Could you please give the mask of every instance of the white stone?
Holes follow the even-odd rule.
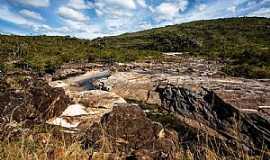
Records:
[[[81,123],[79,122],[68,122],[65,118],[61,117],[57,117],[57,118],[52,119],[46,122],[49,124],[60,126],[67,128],[75,128]]]
[[[68,86],[69,85],[62,81],[52,81],[54,82],[50,82],[49,85],[55,88],[64,88]]]
[[[68,106],[64,112],[63,112],[61,116],[73,117],[76,116],[88,115],[89,114],[86,110],[84,106],[80,104],[75,104]]]

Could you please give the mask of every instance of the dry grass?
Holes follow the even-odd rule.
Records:
[[[102,149],[98,152],[93,153],[93,150],[82,150],[80,142],[74,142],[70,143],[70,142],[67,143],[64,137],[61,139],[58,138],[49,133],[43,133],[45,134],[33,135],[24,135],[17,140],[13,141],[3,140],[5,141],[0,142],[0,159],[3,160],[88,160],[90,155],[93,155],[93,159],[98,160],[108,160],[112,158],[119,157],[120,160],[121,155],[116,153],[110,153],[111,148],[112,146],[109,142],[105,137],[101,141],[102,145]],[[220,157],[212,150],[208,148],[205,148],[205,159],[214,160],[225,160],[225,157]],[[183,148],[178,160],[193,160],[196,154],[191,152],[190,150],[183,150]],[[247,155],[243,155],[245,153],[240,153],[244,159],[242,160],[262,160],[264,156],[251,157]]]
[[[26,132],[18,137],[7,137],[0,142],[0,159],[3,160],[88,160],[91,150],[83,150],[79,141],[70,141],[64,134],[56,136],[53,132],[47,131],[49,132],[35,132],[35,133],[31,131],[31,133]]]
[[[88,156],[87,152],[86,152],[82,150],[81,149],[79,144],[72,144],[74,145],[64,147],[59,145],[60,146],[55,146],[46,148],[46,146],[38,146],[35,142],[19,143],[10,143],[6,144],[2,142],[0,146],[1,148],[0,158],[3,160],[41,160],[39,159],[46,160],[59,160],[57,159],[64,160],[87,160],[89,156]]]
[[[63,132],[57,128],[47,129],[42,126],[38,126],[37,128],[33,128],[25,132],[16,137],[12,137],[6,136],[0,143],[0,159],[3,160],[88,160],[91,154],[94,160],[108,160],[117,158],[118,159],[124,159],[121,153],[113,153],[114,147],[110,142],[108,138],[104,129],[102,127],[102,135],[101,139],[97,143],[101,144],[101,148],[98,152],[94,152],[92,149],[86,150],[82,149],[81,143],[77,137],[71,137]],[[193,160],[195,156],[203,155],[202,159],[217,160],[225,160],[229,157],[222,157],[208,146],[201,146],[201,149],[190,151],[192,150],[181,148],[181,151],[179,155],[179,160]],[[243,152],[239,152],[239,154],[229,158],[230,159],[238,159],[234,157],[242,157],[241,160],[263,160],[264,158],[263,154],[259,156],[253,157],[247,155]],[[234,132],[239,132],[237,126]],[[202,138],[200,135],[197,136]],[[203,152],[204,154],[199,153]]]

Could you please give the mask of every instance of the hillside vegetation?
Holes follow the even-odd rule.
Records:
[[[99,38],[92,41],[66,37],[48,37],[44,36],[32,37],[6,36],[0,36],[0,45],[1,61],[7,61],[8,57],[23,59],[24,62],[39,70],[50,70],[55,68],[66,62],[75,61],[86,61],[90,62],[100,60],[108,60],[124,62],[127,61],[132,61],[146,58],[144,57],[160,58],[160,52],[188,52],[192,55],[206,56],[212,59],[218,59],[223,61],[228,64],[223,70],[233,76],[242,76],[250,78],[270,78],[270,19],[266,18],[250,18],[244,17],[242,18],[236,18],[222,19],[202,21],[198,21],[154,29],[133,33],[127,33],[119,36]]]
[[[6,69],[17,67],[30,68],[36,71],[41,72],[49,72],[53,71],[60,66],[65,63],[70,62],[79,62],[112,61],[116,61],[123,62],[132,61],[145,58],[147,56],[158,55],[158,52],[150,51],[141,51],[121,49],[111,49],[96,47],[91,46],[91,40],[85,40],[69,37],[63,37],[57,36],[53,37],[45,36],[16,36],[0,35],[0,67]]]
[[[270,77],[270,19],[266,18],[258,18],[254,17],[252,18],[244,17],[242,18],[235,18],[200,21],[191,22],[178,25],[166,26],[166,27],[122,35],[114,37],[109,37],[102,39],[98,39],[94,40],[96,46],[100,44],[107,48],[129,48],[143,50],[154,50],[162,52],[182,52],[184,51],[189,52],[194,55],[202,55],[211,58],[217,58],[230,64],[224,69],[228,73],[235,76],[243,76],[253,78],[257,78]]]

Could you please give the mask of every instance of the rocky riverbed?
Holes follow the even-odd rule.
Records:
[[[119,64],[120,72],[113,73],[111,77],[104,81],[105,84],[112,87],[112,91],[124,98],[137,100],[152,104],[160,104],[159,99],[155,92],[151,92],[153,87],[160,82],[173,84],[186,87],[187,88],[194,89],[204,87],[214,91],[225,101],[241,109],[253,109],[257,110],[261,106],[270,106],[270,79],[248,79],[226,76],[222,71],[222,67],[223,65],[213,61],[209,61],[202,59],[190,59],[184,60],[183,58],[179,58],[178,63],[174,62],[160,63],[155,64],[149,63]],[[123,71],[123,68],[128,68],[128,71]]]
[[[48,121],[51,124],[56,124],[61,125],[62,121],[64,126],[71,126],[75,127],[84,126],[83,124],[97,120],[97,121],[105,114],[111,111],[113,107],[118,104],[127,103],[127,101],[139,102],[151,105],[161,106],[161,101],[158,93],[154,90],[157,85],[161,83],[165,83],[183,87],[195,91],[202,87],[212,90],[226,102],[238,108],[243,111],[250,112],[257,112],[258,110],[268,117],[268,109],[260,110],[260,106],[270,106],[270,80],[265,79],[263,80],[248,79],[226,76],[222,71],[223,64],[214,61],[198,58],[189,58],[181,56],[168,56],[167,61],[161,63],[157,62],[124,63],[116,63],[112,66],[96,64],[87,65],[87,69],[84,68],[84,74],[81,73],[81,67],[79,70],[80,75],[73,76],[75,71],[67,78],[63,80],[51,81],[50,86],[58,88],[63,88],[68,96],[72,98],[75,104],[81,112],[82,119],[80,119],[80,113],[74,116],[77,118],[70,118],[70,116],[63,115]],[[66,74],[65,70],[78,69],[74,63],[73,65],[67,65],[56,73],[62,72]],[[86,84],[77,83],[88,78],[95,77],[103,73],[107,76],[93,79]],[[109,92],[96,85],[102,84],[104,88],[109,88]],[[95,86],[96,90],[93,87],[90,91],[88,85]],[[73,123],[68,125],[66,121]],[[76,109],[73,105],[71,109]]]
[[[80,135],[74,139],[81,142],[82,148],[86,149],[93,148],[93,152],[89,156],[94,159],[104,159],[104,157],[118,158],[157,159],[161,157],[165,159],[176,159],[191,152],[194,159],[209,158],[209,153],[213,153],[217,156],[229,159],[238,159],[247,156],[262,156],[269,159],[268,151],[270,139],[269,123],[269,112],[266,107],[270,105],[270,80],[264,79],[248,79],[226,76],[222,71],[223,65],[214,61],[198,58],[191,58],[175,55],[169,55],[164,62],[156,62],[148,61],[133,63],[116,63],[112,65],[93,64],[81,65],[86,67],[73,67],[77,64],[67,65],[57,72],[55,78],[38,78],[30,73],[10,73],[1,78],[1,124],[8,126],[14,121],[25,124],[34,123],[40,124],[45,123],[49,125],[62,127],[61,132],[73,135]],[[267,147],[261,151],[260,147]],[[265,109],[260,109],[263,105]],[[5,126],[0,129],[5,130]]]

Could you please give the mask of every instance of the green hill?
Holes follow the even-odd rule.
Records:
[[[99,39],[95,39],[93,42],[95,47],[100,45],[104,47],[113,49],[122,48],[145,50],[153,50],[163,52],[191,52],[192,55],[198,55],[221,59],[229,64],[225,69],[226,72],[235,76],[242,76],[252,78],[270,78],[270,18],[248,17],[242,17],[240,18],[233,18],[199,21],[170,26],[133,33],[129,33],[118,36]]]
[[[223,69],[228,73],[235,76],[241,76],[255,78],[270,78],[270,19],[266,18],[250,18],[244,17],[242,18],[235,18],[221,19],[202,21],[198,21],[154,29],[133,33],[127,33],[119,36],[99,38],[92,41],[79,39],[68,37],[49,37],[45,36],[31,37],[9,36],[0,36],[0,61],[5,62],[11,59],[18,59],[38,70],[50,70],[55,68],[66,62],[73,61],[89,61],[106,60],[110,59],[116,61],[131,61],[141,59],[150,56],[153,58],[159,58],[159,52],[188,52],[192,55],[206,56],[210,58],[219,59],[229,64]]]
[[[176,25],[169,26],[133,33],[129,33],[114,37],[110,37],[93,40],[97,45],[100,41],[105,47],[116,48],[131,48],[155,50],[166,52],[175,51],[195,51],[206,54],[208,52],[212,52],[211,54],[225,50],[228,52],[235,52],[235,49],[240,49],[248,47],[264,50],[270,46],[270,19],[264,18],[231,18],[227,19],[222,19],[202,21],[198,21]]]

